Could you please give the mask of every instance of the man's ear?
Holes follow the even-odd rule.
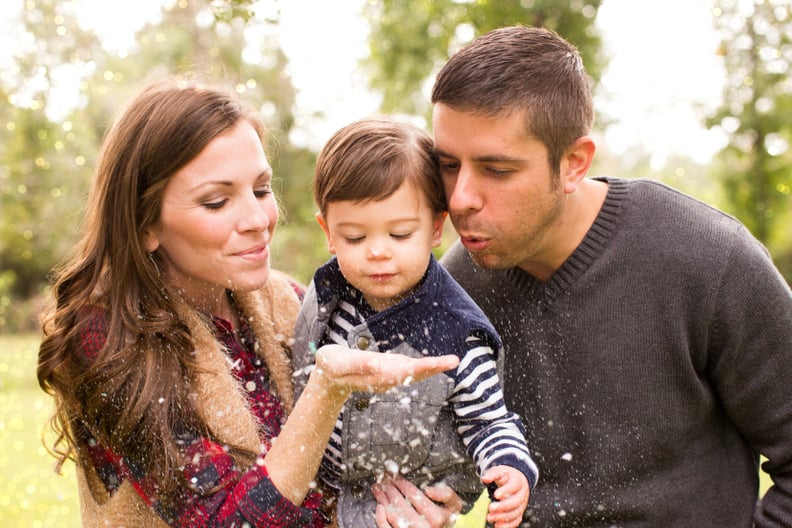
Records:
[[[595,141],[589,136],[582,136],[576,140],[573,144],[566,152],[561,161],[560,168],[560,177],[563,188],[566,193],[571,194],[575,192],[579,184],[587,175],[593,161],[596,149]]]
[[[317,212],[315,215],[316,220],[322,229],[326,237],[327,245],[329,253],[334,254],[336,253],[330,232],[326,221],[323,216],[321,212]]]
[[[448,213],[444,211],[440,213],[436,213],[433,222],[432,247],[439,247],[442,242],[442,236],[446,218]]]

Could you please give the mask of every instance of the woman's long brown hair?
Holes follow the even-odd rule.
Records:
[[[114,452],[142,464],[143,471],[163,476],[160,489],[167,494],[180,484],[176,468],[182,463],[175,431],[213,436],[189,400],[190,384],[196,371],[190,332],[176,314],[178,300],[161,280],[155,257],[145,253],[142,236],[159,218],[163,190],[173,174],[197,156],[208,143],[243,119],[253,124],[263,141],[264,130],[260,121],[229,92],[182,81],[153,83],[136,97],[111,127],[101,148],[83,230],[83,238],[71,260],[54,272],[54,306],[44,319],[37,374],[41,388],[55,397],[56,411],[50,423],[57,436],[49,449],[58,459],[58,470],[69,457],[88,467],[76,432],[85,426],[96,439]],[[85,315],[89,306],[101,306],[106,314],[106,342],[95,358],[89,358],[81,348],[80,336],[97,317]]]

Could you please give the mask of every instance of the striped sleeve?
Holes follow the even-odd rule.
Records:
[[[476,336],[469,336],[465,343],[466,348],[461,355],[462,359],[456,371],[455,378],[456,385],[450,401],[457,420],[457,428],[469,455],[474,460],[477,470],[480,475],[493,466],[506,465],[517,469],[524,473],[532,490],[538,478],[538,469],[525,442],[524,427],[518,415],[507,410],[498,373],[493,349]]]

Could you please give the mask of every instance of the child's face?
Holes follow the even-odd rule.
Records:
[[[347,201],[333,202],[327,205],[326,218],[317,213],[317,219],[326,234],[329,251],[337,256],[341,271],[349,282],[362,292],[367,302],[375,309],[379,311],[395,304],[410,294],[423,276],[428,264],[432,248],[438,246],[441,242],[445,213],[434,213],[428,205],[427,200],[412,184],[405,182],[397,191],[384,200],[359,202]]]

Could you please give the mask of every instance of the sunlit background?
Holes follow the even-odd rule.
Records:
[[[598,108],[615,121],[607,130],[607,142],[618,154],[637,146],[650,151],[657,166],[664,164],[669,156],[682,153],[702,162],[708,162],[714,153],[725,145],[726,138],[718,131],[707,131],[702,119],[721,102],[724,77],[722,59],[718,56],[719,38],[714,26],[712,0],[670,0],[663,2],[640,0],[604,0],[594,22],[602,36],[609,62],[598,95]],[[255,2],[259,17],[269,9],[279,12],[278,40],[289,59],[288,71],[298,92],[296,109],[308,115],[321,111],[326,116],[309,120],[295,132],[296,140],[317,150],[331,133],[350,120],[378,110],[379,97],[368,88],[366,76],[358,62],[368,54],[369,26],[363,14],[364,0],[291,0],[278,2]],[[102,0],[76,0],[71,3],[80,23],[99,35],[106,49],[124,54],[136,46],[135,34],[143,25],[158,20],[163,5],[175,3],[158,0],[138,0],[134,2],[118,2]],[[1,13],[3,30],[0,47],[5,67],[21,36],[14,11]],[[73,103],[78,91],[71,85],[63,95],[65,104]]]
[[[309,188],[316,152],[333,131],[356,118],[377,112],[398,113],[430,128],[428,95],[435,71],[449,55],[476,35],[501,25],[540,23],[560,32],[580,49],[595,88],[598,152],[593,174],[657,178],[739,217],[763,242],[788,280],[792,280],[792,152],[792,86],[786,72],[792,59],[790,0],[524,0],[520,1],[256,0],[17,0],[5,2],[0,17],[0,373],[0,522],[3,526],[80,526],[71,465],[65,478],[55,477],[39,438],[51,404],[35,382],[38,312],[47,293],[47,272],[72,249],[100,138],[120,106],[146,79],[171,73],[204,72],[228,82],[262,111],[271,129],[271,152],[286,217],[276,236],[275,265],[305,282],[328,254],[314,220]]]

